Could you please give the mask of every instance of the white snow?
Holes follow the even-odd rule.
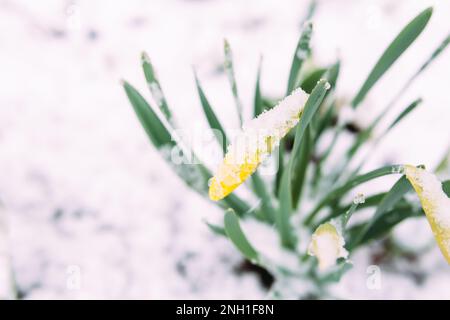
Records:
[[[247,298],[260,299],[267,295],[255,274],[235,271],[242,258],[229,242],[213,236],[202,222],[202,216],[220,224],[223,212],[187,189],[150,145],[132,111],[118,80],[124,78],[137,87],[146,98],[150,97],[139,63],[139,54],[144,50],[149,53],[175,119],[187,130],[205,126],[190,65],[195,65],[207,95],[225,128],[240,128],[226,76],[217,72],[223,61],[222,38],[228,37],[234,53],[234,66],[245,118],[250,119],[258,59],[263,54],[261,89],[270,96],[280,96],[285,92],[287,75],[300,30],[299,24],[307,8],[307,1],[288,0],[282,5],[277,1],[262,0],[240,1],[235,0],[197,1],[164,0],[140,1],[54,1],[6,0],[0,2],[1,65],[0,126],[0,185],[1,219],[9,222],[8,233],[1,233],[1,274],[8,274],[9,254],[21,295],[28,299],[49,298]],[[358,122],[364,124],[381,110],[417,65],[421,64],[450,30],[450,3],[446,1],[391,1],[351,0],[322,2],[314,19],[313,49],[319,63],[333,63],[338,55],[343,60],[337,91],[350,100],[378,57],[399,30],[417,13],[430,4],[436,5],[433,16],[425,31],[373,90],[357,111]],[[447,51],[423,75],[402,98],[392,115],[419,96],[424,98],[424,104],[391,133],[367,166],[371,168],[386,163],[423,163],[432,168],[448,146],[450,103],[445,84],[449,83],[450,58]],[[436,248],[396,268],[381,263],[382,287],[377,291],[366,289],[367,266],[373,264],[374,247],[357,252],[352,258],[355,266],[334,289],[339,298],[450,298],[448,268]],[[415,282],[411,271],[425,274],[423,283]],[[9,284],[0,280],[0,293],[9,290]],[[385,187],[385,180],[376,182]]]

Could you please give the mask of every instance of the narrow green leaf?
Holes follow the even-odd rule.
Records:
[[[335,88],[340,71],[340,61],[338,61],[330,67],[326,72],[324,76],[324,77],[330,84],[332,88]]]
[[[163,157],[177,175],[191,188],[206,197],[208,193],[208,180],[212,175],[209,171],[200,161],[192,150],[187,150],[172,139],[169,131],[156,114],[151,107],[135,88],[131,86],[128,82],[124,81],[123,86],[130,102],[142,126],[155,147],[160,150]],[[227,197],[217,204],[224,208],[233,208],[239,215],[243,215],[250,210],[250,206],[234,194]],[[168,155],[168,151],[172,150],[175,146],[182,152],[190,153],[194,164],[187,163],[183,162],[179,164],[173,163]]]
[[[420,67],[407,81],[401,89],[399,93],[394,97],[394,101],[400,97],[402,93],[406,91],[418,76],[427,69],[432,62],[446,49],[450,42],[450,34],[446,36],[446,37],[432,53],[430,56]]]
[[[442,158],[439,162],[434,171],[438,174],[444,174],[448,169],[450,174],[450,145],[449,145]]]
[[[444,181],[442,184],[443,191],[445,192],[448,197],[450,197],[450,180],[446,180],[448,181]]]
[[[280,185],[279,196],[279,210],[276,216],[276,225],[280,236],[281,244],[285,247],[290,249],[294,249],[296,245],[297,239],[294,233],[290,220],[291,215],[292,211],[292,194],[290,181],[291,179],[290,170],[285,170],[282,177]]]
[[[410,207],[402,207],[393,209],[387,212],[376,221],[370,229],[359,242],[359,243],[352,248],[353,251],[358,247],[360,247],[365,244],[372,240],[378,239],[389,233],[396,225],[408,218],[425,216],[423,210],[415,208],[408,206]],[[371,222],[364,222],[354,226],[348,230],[348,237],[350,240],[358,236],[361,232],[363,230],[367,228],[367,225]]]
[[[424,10],[409,23],[398,35],[391,43],[379,59],[371,71],[366,80],[353,100],[351,105],[355,108],[360,104],[370,90],[374,85],[403,53],[415,40],[422,32],[427,24],[432,14],[432,9],[431,7]]]
[[[213,233],[222,236],[227,236],[226,233],[225,229],[223,227],[210,223],[206,221],[204,221],[204,222]]]
[[[304,138],[305,132],[307,132],[308,127],[315,114],[319,108],[325,96],[327,91],[330,87],[329,83],[322,79],[317,84],[311,93],[306,103],[295,132],[294,144],[288,166],[292,180],[288,183],[293,185],[288,188],[292,190],[292,203],[295,209],[297,208],[305,178],[311,152],[312,148],[310,139],[312,138],[308,135]]]
[[[264,214],[264,218],[269,222],[274,222],[275,216],[275,210],[272,204],[271,197],[269,191],[268,191],[265,183],[262,179],[257,171],[251,176],[252,186],[253,184],[253,189],[258,197],[261,201],[261,207]]]
[[[298,124],[296,129],[295,136],[294,144],[292,152],[292,159],[298,156],[303,136],[311,120],[321,104],[324,98],[326,93],[330,88],[330,84],[326,80],[322,79],[317,84],[313,91],[311,93],[306,103]],[[292,162],[291,160],[290,166],[292,166]]]
[[[284,157],[286,150],[286,145],[285,147],[286,141],[286,137],[281,140],[276,154],[277,156],[276,160],[277,162],[277,170],[275,179],[274,184],[275,184],[273,189],[274,191],[275,196],[278,196],[281,182],[284,171],[285,157]]]
[[[264,110],[263,98],[262,98],[260,86],[261,69],[262,67],[262,58],[261,56],[258,66],[257,78],[255,87],[254,104],[254,117],[256,117],[261,114]]]
[[[371,147],[365,158],[363,158],[353,171],[346,176],[351,178],[357,174],[361,169],[364,164],[368,161],[374,150],[386,135],[423,101],[420,97],[406,107],[396,118],[389,126],[389,127],[380,134],[371,146]],[[347,169],[348,165],[350,164],[351,160],[362,146],[370,139],[374,130],[386,113],[381,113],[370,125],[359,133],[356,139],[351,146],[347,151],[345,157],[346,159],[337,171],[344,173]]]
[[[328,215],[315,224],[312,228],[312,229],[316,229],[319,225],[324,223],[327,221],[339,216],[344,212],[350,211],[353,205],[354,205],[354,201],[352,203],[343,207],[339,207],[333,208],[329,215]],[[358,208],[361,209],[372,207],[378,205],[385,195],[387,193],[379,193],[374,195],[373,195],[366,198],[364,202],[358,205]]]
[[[171,135],[165,126],[151,107],[138,91],[131,85],[124,80],[122,84],[129,100],[134,109],[137,116],[145,131],[157,149],[161,148],[162,146],[169,145],[173,145],[174,143],[171,138]]]
[[[226,234],[241,253],[250,261],[254,263],[258,261],[259,257],[257,252],[250,243],[247,239],[240,226],[238,217],[236,215],[232,210],[227,210],[225,214],[224,222],[225,230]]]
[[[386,133],[390,131],[392,129],[402,120],[411,112],[420,104],[422,103],[422,99],[420,98],[418,98],[402,111],[395,119],[388,128],[387,127]]]
[[[326,106],[324,105],[325,109],[323,113],[320,118],[319,122],[317,126],[316,133],[315,137],[314,138],[316,142],[322,134],[323,133],[324,133],[326,129],[330,129],[330,127],[332,127],[333,118],[335,117],[336,113],[336,105],[334,101]]]
[[[228,139],[227,135],[210,104],[203,90],[194,70],[194,75],[197,89],[202,107],[206,118],[211,129],[213,129],[217,140],[220,146],[225,150]]]
[[[231,194],[219,202],[218,201],[219,207],[220,206],[225,209],[232,208],[239,216],[243,216],[249,212],[251,208],[248,204],[235,194]]]
[[[262,97],[263,106],[265,110],[269,110],[273,108],[277,103],[280,99],[276,99],[263,96]]]
[[[408,192],[412,189],[411,185],[404,175],[402,176],[386,194],[381,201],[376,210],[374,215],[366,226],[352,241],[349,245],[351,249],[355,247],[365,238],[366,238],[368,233],[379,232],[372,230],[374,228],[383,228],[387,226],[382,223],[376,223],[382,218],[384,222],[383,216],[397,204],[404,196]]]
[[[380,113],[374,121],[370,127],[375,127],[375,125],[381,121],[383,117],[387,115],[389,110],[393,107],[400,98],[407,90],[418,77],[421,73],[425,71],[428,67],[446,48],[450,42],[450,34],[440,44],[433,52],[430,57],[426,60],[414,74],[412,74],[398,92],[394,96],[389,103]]]
[[[237,111],[241,128],[243,124],[242,109],[243,111],[242,105],[238,93],[233,63],[232,52],[229,43],[225,38],[224,43],[224,51],[225,57],[224,68],[228,78],[231,88]]]
[[[172,115],[168,106],[167,101],[165,97],[153,67],[147,54],[144,51],[141,56],[141,60],[142,66],[147,83],[149,89],[152,95],[154,100],[169,123],[173,124]]]
[[[350,219],[361,203],[365,203],[364,202],[356,201],[354,199],[349,209],[343,214],[341,214],[341,218],[342,228],[345,228],[347,224]]]
[[[288,95],[295,89],[303,62],[309,56],[310,52],[310,42],[312,34],[313,27],[311,22],[305,22],[304,27],[299,40],[297,44],[293,59],[290,70],[288,83],[286,95]]]
[[[342,260],[338,262],[334,268],[325,274],[326,275],[320,276],[319,282],[323,285],[323,284],[332,283],[336,283],[340,281],[343,275],[353,267],[353,264],[348,261],[344,259],[340,259]]]
[[[313,90],[317,83],[323,76],[326,73],[327,69],[323,68],[319,68],[314,70],[303,79],[300,85],[301,88],[307,93],[311,93],[312,89]]]
[[[304,17],[302,20],[302,25],[306,22],[310,20],[314,16],[317,6],[317,1],[315,0],[311,0],[308,6],[308,8]]]
[[[403,169],[403,165],[391,165],[382,167],[362,175],[357,176],[349,180],[341,186],[331,191],[321,200],[307,217],[305,220],[304,224],[307,225],[311,224],[316,214],[324,207],[328,205],[338,198],[346,194],[348,191],[361,184],[382,176],[401,173]]]
[[[308,128],[305,132],[303,139],[303,143],[301,143],[299,153],[296,160],[293,165],[292,176],[292,190],[293,208],[297,209],[301,197],[306,175],[310,157],[312,149],[311,135],[310,133],[312,128]]]
[[[395,119],[389,126],[389,127],[380,134],[371,145],[366,155],[349,175],[351,177],[357,175],[365,163],[369,161],[370,156],[374,154],[374,151],[378,145],[393,128],[398,124],[419,105],[422,103],[422,99],[418,98],[406,107]],[[341,169],[342,172],[347,169],[347,165],[356,153],[361,146],[368,140],[380,118],[377,118],[369,127],[359,134],[356,141],[353,145],[348,151],[347,156],[348,161],[346,161],[344,165]]]
[[[296,239],[292,231],[290,223],[290,216],[293,208],[292,189],[292,174],[295,161],[301,158],[300,152],[305,132],[313,116],[322,102],[326,92],[329,88],[329,84],[325,80],[321,80],[316,86],[306,102],[299,122],[296,129],[294,144],[291,156],[289,161],[287,170],[284,170],[282,176],[278,196],[280,202],[279,211],[276,221],[282,243],[286,248],[294,248],[296,243]],[[295,181],[294,183],[297,187],[300,181]]]

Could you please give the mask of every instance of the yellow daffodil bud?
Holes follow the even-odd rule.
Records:
[[[309,95],[299,88],[290,95],[284,99],[276,106],[269,111],[263,113],[256,118],[250,121],[244,126],[242,131],[230,145],[223,161],[219,166],[214,176],[210,179],[209,196],[211,200],[218,201],[225,197],[246,180],[257,168],[279,143],[282,138],[298,123],[299,119]]]
[[[313,234],[308,250],[308,254],[317,258],[319,263],[319,270],[323,271],[335,265],[338,258],[348,258],[348,251],[344,247],[345,241],[340,232],[335,224],[330,221],[319,226]]]
[[[426,215],[438,245],[447,262],[450,264],[450,199],[444,192],[442,188],[442,183],[438,180],[436,176],[426,170],[409,165],[405,165],[405,175],[412,185],[419,197],[423,209]]]

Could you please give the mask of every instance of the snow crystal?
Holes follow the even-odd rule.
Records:
[[[365,203],[365,195],[363,193],[359,193],[353,200],[353,203],[356,204],[361,204]]]
[[[307,59],[308,55],[309,50],[306,50],[302,48],[299,48],[296,53],[297,58],[301,60]]]
[[[403,174],[405,170],[404,166],[402,165],[396,165],[398,166],[393,166],[391,172],[394,174]]]

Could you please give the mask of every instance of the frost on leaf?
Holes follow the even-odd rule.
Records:
[[[364,204],[365,202],[365,195],[362,193],[358,193],[360,194],[356,194],[358,195],[354,197],[353,202],[355,204]]]
[[[153,95],[154,99],[158,106],[161,106],[164,99],[164,96],[158,83],[154,82],[152,82],[149,84],[149,88]]]
[[[257,168],[279,143],[282,138],[298,123],[301,113],[308,98],[308,94],[298,88],[290,95],[284,99],[276,106],[269,111],[263,113],[243,126],[243,130],[236,138],[229,147],[227,153],[211,181],[209,191],[209,195],[210,199],[217,201],[225,197],[246,180]]]
[[[328,222],[319,226],[313,234],[308,250],[308,254],[317,258],[319,263],[319,270],[323,271],[335,265],[338,258],[348,258],[348,251],[344,247],[345,241],[338,229],[341,228],[332,222]]]
[[[408,164],[405,168],[405,174],[419,197],[423,209],[426,215],[439,247],[446,260],[450,265],[450,199],[444,192],[442,188],[442,183],[438,180],[436,176],[421,168],[417,168]]]

